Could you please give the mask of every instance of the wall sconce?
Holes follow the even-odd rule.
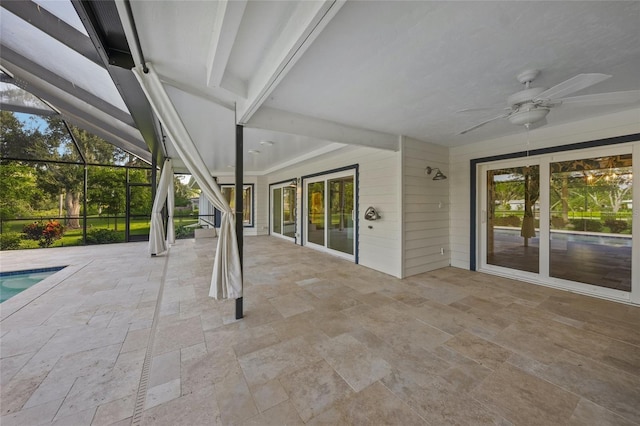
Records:
[[[439,168],[434,168],[427,166],[424,172],[428,175],[432,175],[430,174],[434,171],[436,172],[433,178],[433,180],[444,180],[448,178],[443,174]]]
[[[368,207],[365,212],[364,215],[364,219],[370,221],[374,221],[381,218],[376,209],[372,207]]]
[[[289,184],[290,187],[295,187],[299,185],[300,181],[300,179],[298,178],[294,178]]]

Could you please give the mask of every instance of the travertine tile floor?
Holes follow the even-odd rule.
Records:
[[[454,268],[447,268],[401,280],[271,237],[245,238],[245,319],[234,321],[234,301],[219,302],[208,298],[214,240],[179,240],[168,256],[148,257],[145,243],[1,253],[3,269],[71,264],[70,268],[3,304],[1,330],[2,426],[51,424],[70,425],[137,424],[188,425],[236,424],[241,425],[351,424],[434,425],[625,425],[640,424],[640,308],[619,304]]]

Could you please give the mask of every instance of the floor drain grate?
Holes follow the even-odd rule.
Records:
[[[144,360],[136,398],[134,411],[131,426],[139,426],[142,420],[147,394],[151,360],[153,351],[154,339],[156,331],[163,294],[168,266],[169,258],[169,250],[167,252],[160,285],[158,290],[158,294],[151,328]]]

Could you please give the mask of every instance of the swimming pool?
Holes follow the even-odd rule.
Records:
[[[57,267],[52,267],[19,271],[5,272],[0,272],[0,303],[5,301],[26,289],[43,280],[49,276],[65,268],[67,266],[61,266]]]

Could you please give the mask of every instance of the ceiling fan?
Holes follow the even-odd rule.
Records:
[[[540,87],[531,87],[531,84],[539,74],[540,70],[526,70],[517,76],[518,81],[525,85],[525,89],[515,93],[507,98],[508,107],[505,108],[505,112],[500,115],[479,123],[458,133],[462,135],[494,121],[506,118],[513,124],[524,125],[528,130],[547,124],[546,117],[552,108],[567,104],[581,106],[604,105],[635,102],[640,100],[640,90],[601,93],[569,97],[564,97],[608,79],[611,75],[595,73],[577,75],[548,89]],[[488,108],[473,108],[457,111],[462,112],[484,110]]]

